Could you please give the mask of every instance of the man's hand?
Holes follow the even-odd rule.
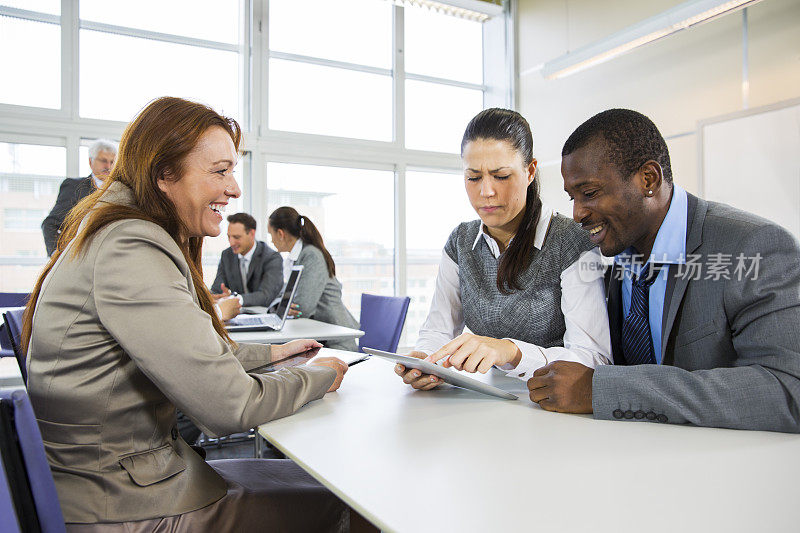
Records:
[[[592,413],[592,379],[594,370],[576,362],[560,361],[555,361],[535,371],[533,377],[528,380],[527,385],[530,392],[530,399],[541,406],[544,410],[568,413]]]
[[[221,286],[222,293],[220,294],[216,294],[212,293],[212,297],[215,302],[217,302],[223,298],[227,298],[231,296],[231,291],[226,287],[224,283],[222,283]]]
[[[423,374],[420,370],[412,369],[407,370],[403,365],[397,364],[395,368],[395,372],[402,377],[405,383],[411,385],[414,389],[421,390],[429,390],[437,386],[443,382],[440,378],[427,374]],[[423,359],[427,357],[426,353],[419,351],[413,351],[405,355],[410,357],[414,357],[419,359]]]
[[[460,335],[429,356],[427,360],[434,363],[447,357],[443,365],[446,368],[451,367],[473,373],[477,372],[486,373],[494,365],[501,366],[509,363],[515,368],[521,360],[521,352],[512,341],[465,333]]]
[[[338,358],[332,357],[319,357],[307,363],[310,366],[324,366],[335,370],[337,374],[333,383],[330,387],[327,392],[332,392],[338,389],[342,382],[344,375],[348,369],[348,365]]]
[[[232,297],[220,299],[216,302],[220,309],[221,315],[221,319],[224,321],[228,320],[238,315],[241,308],[241,304],[238,298]]]

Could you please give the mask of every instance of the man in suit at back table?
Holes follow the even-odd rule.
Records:
[[[282,260],[280,254],[261,241],[255,239],[256,221],[252,216],[246,213],[236,213],[228,217],[228,239],[231,246],[222,252],[215,280],[211,288],[212,295],[217,301],[236,292],[242,306],[267,306],[279,293],[283,285]]]
[[[56,202],[50,213],[43,221],[41,225],[48,257],[52,254],[55,250],[64,220],[69,211],[81,200],[100,187],[108,176],[114,164],[117,153],[117,145],[112,141],[100,139],[93,142],[89,148],[89,163],[91,170],[91,174],[84,178],[66,178],[61,184]]]
[[[729,206],[695,197],[673,183],[669,155],[665,141],[649,118],[630,110],[612,109],[590,118],[567,139],[562,152],[563,187],[574,201],[573,218],[582,224],[604,255],[615,259],[607,279],[608,308],[614,364],[592,370],[578,363],[556,361],[536,371],[528,383],[531,399],[547,410],[593,414],[598,419],[645,421],[743,429],[800,432],[800,244],[789,232],[769,221]]]

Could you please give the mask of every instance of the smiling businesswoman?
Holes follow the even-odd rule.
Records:
[[[311,340],[295,341],[281,346],[234,345],[214,311],[211,297],[202,280],[201,259],[203,237],[219,235],[224,205],[241,193],[231,173],[238,159],[239,125],[205,106],[177,98],[161,98],[148,105],[124,131],[116,164],[104,188],[87,197],[71,212],[56,251],[36,283],[24,320],[24,341],[28,355],[28,387],[69,531],[213,531],[337,529],[346,507],[292,463],[230,460],[209,466],[180,436],[176,428],[176,407],[189,416],[206,433],[217,435],[241,431],[289,414],[338,387],[347,368],[339,359],[327,358],[318,365],[286,369],[267,375],[245,371],[319,344]]]
[[[533,138],[527,121],[517,112],[496,108],[483,111],[469,121],[461,145],[466,193],[480,220],[462,223],[452,232],[445,245],[429,314],[421,330],[413,355],[435,361],[448,357],[443,364],[472,372],[487,372],[493,365],[520,379],[528,379],[536,369],[554,360],[578,361],[590,367],[611,362],[610,337],[605,303],[600,256],[583,229],[572,220],[555,213],[540,201],[536,161],[533,157]],[[395,371],[415,388],[427,390],[441,383],[437,378],[397,365]],[[461,334],[465,325],[474,333]]]

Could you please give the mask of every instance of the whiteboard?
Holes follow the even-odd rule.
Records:
[[[800,99],[702,122],[699,127],[701,147],[701,192],[706,199],[725,203],[769,219],[783,226],[800,240]]]

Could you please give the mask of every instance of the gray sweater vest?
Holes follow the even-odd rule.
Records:
[[[519,279],[522,289],[506,295],[499,291],[496,284],[498,268],[503,255],[495,259],[488,245],[482,237],[472,250],[481,225],[480,220],[462,223],[452,232],[445,246],[445,252],[458,265],[461,301],[466,325],[474,334],[498,338],[510,338],[534,344],[546,348],[563,345],[563,338],[566,328],[561,306],[561,294],[560,275],[586,251],[595,246],[588,240],[588,235],[575,221],[554,213],[541,250],[534,248],[531,263]]]

